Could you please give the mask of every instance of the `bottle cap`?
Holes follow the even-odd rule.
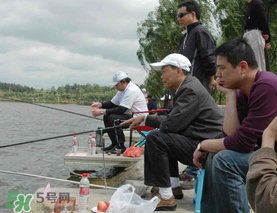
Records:
[[[85,173],[84,172],[82,176],[85,177],[87,177],[89,175]]]
[[[91,136],[92,136],[92,134],[88,134]]]
[[[92,137],[95,138],[95,136]]]

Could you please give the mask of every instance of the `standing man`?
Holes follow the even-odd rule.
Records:
[[[111,101],[105,102],[95,102],[91,105],[91,109],[93,116],[105,115],[103,116],[105,127],[110,127],[115,125],[114,121],[118,119],[122,120],[126,120],[132,118],[132,112],[148,111],[145,98],[142,92],[139,87],[132,83],[130,79],[125,72],[119,71],[114,76],[111,85],[116,87],[118,91]],[[110,146],[104,148],[104,151],[108,151],[111,152],[115,151],[115,148],[121,148],[122,154],[126,149],[124,145],[125,137],[122,128],[118,128],[114,129],[106,130],[112,143]]]
[[[271,47],[270,42],[270,37],[271,39],[269,27],[266,17],[265,11],[265,7],[264,3],[260,0],[244,0],[244,1],[249,3],[247,11],[245,16],[246,24],[245,22],[244,32],[245,32],[243,37],[247,39],[249,44],[253,50],[258,64],[258,70],[264,71],[266,70],[264,48],[268,49]]]
[[[196,77],[208,91],[210,94],[212,89],[214,89],[215,83],[214,76],[216,72],[216,58],[214,54],[214,51],[216,47],[216,43],[212,35],[207,29],[203,27],[201,22],[199,21],[201,16],[201,8],[196,1],[188,1],[178,5],[178,21],[183,30],[182,35],[179,45],[179,53],[185,56],[190,60],[192,64],[191,71],[191,75]]]
[[[216,85],[218,90],[226,94],[226,108],[223,127],[223,133],[225,137],[218,139],[213,139],[205,140],[199,144],[194,153],[193,161],[196,166],[201,168],[202,166],[198,159],[205,158],[209,151],[205,167],[205,174],[203,191],[201,205],[201,213],[249,213],[249,209],[245,186],[246,176],[249,167],[248,164],[249,159],[255,149],[260,147],[263,132],[269,124],[277,115],[277,77],[274,73],[268,72],[262,72],[257,69],[257,62],[253,50],[244,38],[236,38],[225,43],[216,49],[218,71],[216,75],[217,76]]]
[[[175,95],[172,110],[165,116],[160,116],[144,115],[133,118],[123,123],[132,123],[130,127],[134,128],[144,121],[147,126],[158,128],[160,130],[152,130],[147,136],[145,145],[144,160],[144,181],[146,185],[157,187],[152,192],[152,197],[158,195],[161,200],[157,206],[156,210],[163,211],[171,211],[175,210],[177,205],[175,199],[182,199],[183,195],[179,180],[178,161],[184,164],[192,166],[193,151],[197,147],[198,143],[207,137],[211,139],[214,138],[220,138],[222,135],[222,128],[223,116],[212,97],[202,85],[197,78],[190,75],[190,69],[191,63],[184,55],[174,53],[167,56],[161,62],[150,64],[153,70],[162,72],[161,78],[166,89],[175,89]]]
[[[184,30],[182,33],[183,35],[180,40],[179,47],[179,53],[185,56],[189,59],[192,64],[191,71],[191,75],[199,79],[199,80],[209,93],[211,93],[211,89],[215,89],[215,83],[214,76],[216,72],[216,58],[214,54],[214,50],[216,49],[216,43],[212,35],[207,29],[203,27],[201,22],[199,21],[201,16],[201,8],[197,2],[193,1],[187,1],[178,5],[178,21],[180,25]],[[192,167],[187,167],[180,175],[180,180],[183,180],[182,187],[186,189],[194,188],[196,181],[196,177],[199,169]]]

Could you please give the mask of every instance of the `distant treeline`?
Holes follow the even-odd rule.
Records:
[[[89,105],[95,101],[107,101],[111,100],[117,91],[115,87],[101,86],[97,84],[92,84],[80,85],[78,84],[61,86],[57,88],[53,87],[50,89],[37,89],[30,87],[26,86],[22,86],[18,84],[12,84],[0,82],[0,101],[13,101],[18,100],[28,102],[42,103],[63,104],[76,104]],[[143,84],[139,87],[143,88]]]

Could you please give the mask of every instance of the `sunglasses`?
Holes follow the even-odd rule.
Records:
[[[180,13],[176,16],[179,18],[181,18],[186,15],[192,12],[183,12],[185,13]]]

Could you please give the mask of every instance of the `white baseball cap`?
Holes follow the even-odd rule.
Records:
[[[165,95],[161,98],[159,99],[163,101],[165,100]],[[169,95],[169,101],[171,99],[171,95]]]
[[[174,53],[165,57],[161,62],[151,63],[150,65],[153,70],[157,71],[161,71],[163,66],[171,65],[176,67],[180,67],[183,70],[190,72],[191,63],[190,62],[187,57],[186,57],[183,55],[175,53]]]
[[[115,86],[116,85],[122,80],[128,77],[126,73],[122,71],[120,71],[116,73],[113,77],[113,82],[109,84],[112,86]]]

